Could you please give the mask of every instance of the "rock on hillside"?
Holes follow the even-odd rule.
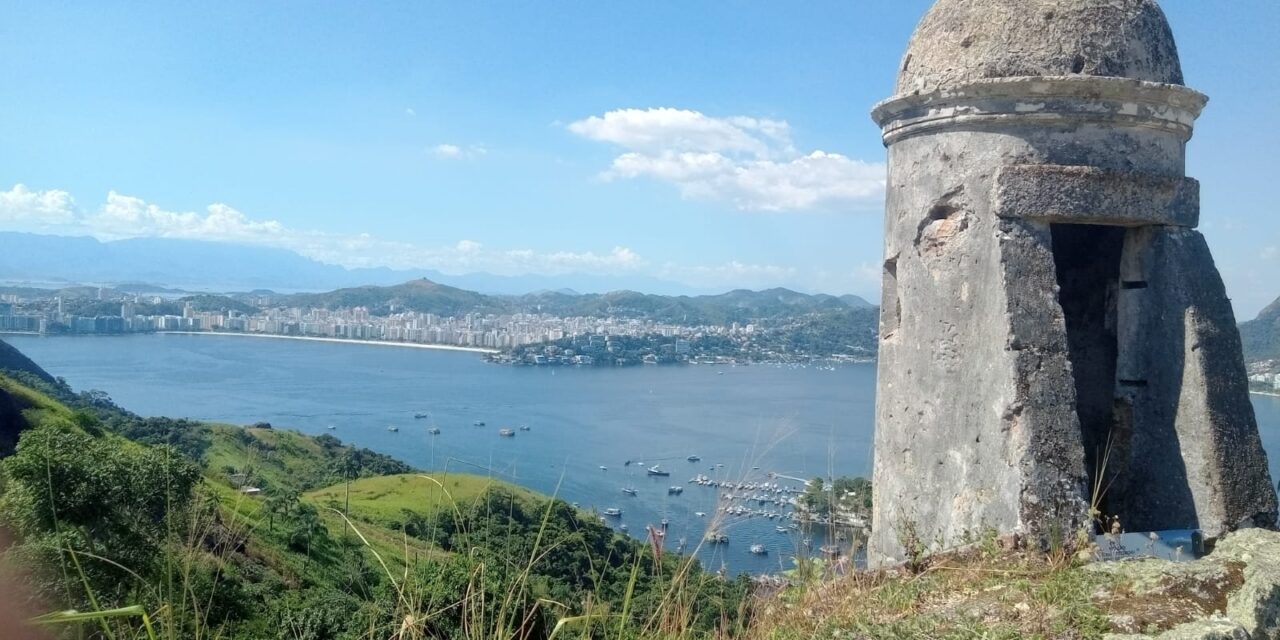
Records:
[[[19,435],[26,425],[19,408],[10,394],[4,390],[0,388],[0,458],[6,457],[15,451]]]
[[[1280,639],[1280,533],[1258,529],[1248,529],[1230,534],[1219,541],[1211,554],[1195,562],[1177,563],[1159,560],[1122,561],[1091,565],[1088,570],[1118,577],[1127,585],[1124,599],[1129,603],[1125,612],[1111,615],[1112,627],[1133,632],[1107,635],[1108,640],[1132,640],[1155,637],[1163,640]],[[1172,622],[1177,625],[1155,635],[1142,635],[1145,628],[1164,626]]]

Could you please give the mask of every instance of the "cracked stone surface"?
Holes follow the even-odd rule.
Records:
[[[1043,547],[1060,544],[1091,525],[1091,506],[1133,530],[1199,528],[1212,537],[1246,526],[1275,526],[1277,507],[1251,406],[1235,321],[1211,255],[1199,232],[1198,184],[1185,176],[1185,145],[1206,98],[1183,85],[1174,39],[1161,11],[1153,0],[939,0],[921,22],[908,48],[896,95],[874,110],[888,149],[884,267],[878,372],[871,562],[903,561],[911,547],[935,550],[957,546],[977,532],[992,528]]]

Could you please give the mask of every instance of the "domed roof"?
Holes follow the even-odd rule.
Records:
[[[1176,47],[1169,24],[1155,0],[938,0],[918,25],[904,58],[897,86],[898,95],[958,87],[976,80],[1025,76],[1056,76],[1077,75],[1119,77],[1182,85],[1183,77]]]

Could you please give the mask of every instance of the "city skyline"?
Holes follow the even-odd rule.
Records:
[[[328,263],[465,273],[647,276],[706,290],[777,286],[878,299],[884,151],[866,112],[890,93],[903,43],[928,1],[726,6],[450,6],[312,7],[304,21],[290,7],[229,4],[216,7],[70,7],[18,2],[0,48],[6,98],[0,101],[0,130],[11,150],[0,159],[0,229],[99,237],[175,237],[282,247]],[[1271,37],[1280,6],[1256,0],[1220,7],[1184,0],[1162,2],[1177,35],[1188,85],[1212,97],[1190,146],[1188,173],[1203,183],[1203,226],[1242,321],[1280,294],[1270,276],[1280,258],[1280,233],[1269,209],[1268,178],[1278,166],[1268,150],[1280,141],[1280,133],[1261,126],[1280,88],[1253,78],[1276,77],[1279,57]]]

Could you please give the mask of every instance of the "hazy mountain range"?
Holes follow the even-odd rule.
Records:
[[[386,268],[347,269],[341,266],[323,263],[284,249],[201,241],[160,238],[139,238],[104,242],[88,236],[59,236],[0,231],[0,282],[36,284],[55,287],[70,283],[117,285],[123,283],[141,283],[199,291],[244,291],[264,288],[279,291],[322,291],[364,285],[392,285],[419,278],[488,294],[516,295],[536,291],[608,292],[627,289],[665,295],[690,295],[716,293],[648,276],[603,276],[581,273],[507,276],[482,273],[451,275],[432,270],[398,270]]]

